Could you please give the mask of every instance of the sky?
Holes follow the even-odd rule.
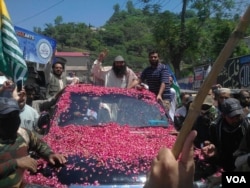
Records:
[[[33,27],[40,27],[44,30],[45,24],[54,24],[54,21],[57,16],[62,16],[64,24],[69,22],[90,24],[95,27],[99,27],[104,25],[112,15],[114,11],[112,7],[116,4],[119,4],[121,9],[125,11],[127,0],[5,0],[6,5],[11,19],[14,25],[25,29],[33,31]],[[180,12],[182,4],[182,0],[158,0],[155,2],[161,2],[162,6],[163,6],[162,10],[168,10],[172,12]],[[142,4],[137,0],[133,0],[133,3],[136,8],[142,7]]]

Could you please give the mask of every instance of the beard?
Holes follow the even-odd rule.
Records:
[[[27,98],[26,103],[28,105],[32,106],[32,103],[33,99],[31,98]]]
[[[153,67],[157,67],[159,63],[159,61],[150,61],[151,66]]]
[[[114,63],[112,68],[116,76],[119,78],[124,77],[122,76],[126,75],[126,71],[127,67],[125,64],[123,66],[119,66],[119,67],[114,65]]]
[[[53,73],[56,77],[61,78],[62,74],[62,71],[60,70],[53,70]]]
[[[238,121],[234,122],[229,125],[223,126],[223,129],[228,132],[234,132],[234,131],[239,129],[240,128],[242,127],[240,126],[243,122],[243,119],[239,119]]]
[[[238,120],[238,121],[231,124],[232,128],[237,128],[238,127],[242,124],[243,120],[244,119],[242,119]]]

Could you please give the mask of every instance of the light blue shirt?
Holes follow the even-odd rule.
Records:
[[[22,127],[28,129],[32,131],[34,131],[34,128],[37,124],[37,120],[38,122],[39,115],[37,111],[37,110],[26,104],[25,104],[24,108],[20,111],[20,115],[21,123],[20,127]]]

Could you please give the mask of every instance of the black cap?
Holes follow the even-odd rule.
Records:
[[[65,69],[65,65],[67,61],[65,58],[61,57],[55,57],[53,61],[52,68],[54,68],[55,64],[59,64],[58,63],[62,65],[63,69]]]
[[[8,114],[14,111],[16,111],[20,112],[20,109],[16,100],[12,99],[13,98],[0,97],[0,117],[3,117]]]
[[[221,112],[226,115],[230,117],[232,117],[238,115],[244,114],[242,107],[240,104],[239,100],[238,100],[234,98],[227,98],[229,99],[225,99],[221,106]]]
[[[58,57],[55,57],[53,62],[56,63],[66,64],[67,60],[65,58],[57,56]]]

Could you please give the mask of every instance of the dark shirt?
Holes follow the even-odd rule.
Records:
[[[250,126],[246,127],[246,133],[243,138],[240,145],[239,150],[241,154],[245,154],[250,153]]]
[[[233,155],[234,152],[239,148],[241,141],[243,137],[246,133],[246,127],[249,127],[249,122],[247,118],[245,118],[239,127],[232,130],[225,128],[229,126],[227,123],[224,119],[220,119],[216,125],[211,128],[213,129],[211,133],[212,135],[211,139],[212,143],[214,143],[217,149],[218,153],[218,164],[226,171],[231,171],[235,169],[235,165],[234,164],[236,159]]]
[[[163,93],[163,94],[162,98],[171,101],[171,96],[170,89],[169,78],[170,74],[167,68],[164,64],[160,64],[160,62],[156,68],[150,66],[143,70],[141,77],[142,82],[143,82],[147,83],[149,87],[149,91],[150,91],[158,95],[159,90],[161,85],[161,83],[165,83],[166,87]]]
[[[195,147],[200,148],[204,147],[203,146],[204,141],[209,140],[210,138],[210,128],[211,122],[205,122],[208,121],[208,120],[201,116],[198,116],[198,117],[193,128],[193,129],[197,131],[198,134],[197,135],[194,141],[194,143]]]
[[[211,135],[210,134],[210,128],[215,122],[217,116],[217,112],[215,107],[213,106],[206,112],[204,113],[200,112],[202,113],[198,116],[196,121],[193,127],[194,130],[196,130],[198,134],[197,135],[194,141],[194,145],[198,148],[202,148],[204,143],[204,141],[210,140]]]

